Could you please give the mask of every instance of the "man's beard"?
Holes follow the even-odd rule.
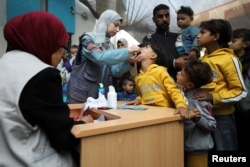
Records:
[[[169,30],[169,24],[167,23],[163,23],[159,25],[157,25],[158,30],[159,29],[164,30]]]

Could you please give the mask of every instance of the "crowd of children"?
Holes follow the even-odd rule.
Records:
[[[233,30],[229,21],[222,19],[203,20],[198,27],[192,25],[194,12],[189,6],[181,6],[177,13],[177,25],[181,29],[179,33],[170,32],[169,28],[170,20],[170,11],[168,5],[160,4],[154,8],[152,19],[156,27],[155,33],[144,36],[141,45],[128,47],[129,40],[119,38],[116,49],[109,39],[117,34],[124,19],[115,11],[107,10],[102,13],[94,25],[93,31],[85,33],[80,37],[79,45],[72,45],[69,50],[65,53],[65,44],[69,41],[69,36],[62,22],[52,14],[45,12],[31,12],[10,19],[4,28],[4,36],[7,42],[6,53],[0,58],[0,66],[6,71],[0,75],[0,92],[4,95],[0,96],[0,116],[1,120],[0,133],[1,153],[0,166],[49,166],[70,166],[79,166],[79,155],[77,151],[80,141],[72,135],[71,130],[74,125],[94,122],[92,115],[87,115],[76,121],[69,117],[70,108],[66,103],[84,103],[88,97],[97,98],[99,83],[103,83],[105,89],[113,83],[113,76],[123,76],[116,86],[118,100],[127,101],[127,105],[149,105],[175,108],[175,114],[179,114],[183,122],[184,128],[184,151],[185,167],[208,167],[208,151],[239,151],[243,153],[250,151],[250,138],[245,129],[249,126],[250,112],[250,29],[240,28]],[[139,71],[135,77],[131,76],[129,71],[135,64]],[[200,48],[206,49],[204,55],[200,56]]]
[[[175,33],[169,32],[169,27],[170,15],[168,6],[161,4],[153,10],[153,20],[157,27],[155,33],[145,36],[139,50],[134,49],[137,58],[133,62],[138,62],[138,74],[134,77],[130,76],[128,68],[126,75],[120,72],[119,77],[113,75],[113,81],[117,92],[117,99],[122,101],[126,100],[128,105],[137,105],[142,104],[176,108],[175,114],[180,114],[184,120],[185,144],[185,167],[192,167],[196,164],[206,167],[208,162],[208,151],[212,149],[216,151],[230,151],[245,150],[249,149],[248,138],[246,139],[244,133],[244,127],[248,125],[249,109],[241,109],[244,106],[243,102],[249,105],[249,97],[248,93],[250,85],[250,29],[238,29],[233,31],[229,22],[223,19],[211,19],[200,23],[199,27],[192,25],[194,12],[190,7],[182,6],[177,11],[177,25],[181,29],[179,33]],[[128,48],[128,41],[124,39],[117,40],[117,49]],[[71,72],[72,61],[67,60],[64,65],[68,72]],[[201,47],[206,50],[204,55],[200,56]],[[89,52],[93,52],[90,48]]]

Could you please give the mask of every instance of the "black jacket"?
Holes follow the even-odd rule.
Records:
[[[177,33],[173,33],[168,31],[164,31],[160,29],[156,29],[156,32],[148,35],[143,38],[143,42],[141,43],[145,44],[145,42],[153,42],[158,44],[164,49],[167,56],[166,58],[161,58],[165,61],[158,65],[162,65],[168,68],[168,71],[171,76],[175,79],[176,77],[177,69],[174,68],[173,64],[173,60],[178,57],[175,45],[175,43],[177,39],[178,34]]]

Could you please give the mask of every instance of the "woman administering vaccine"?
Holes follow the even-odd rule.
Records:
[[[79,53],[76,58],[75,63],[72,68],[71,77],[69,81],[68,88],[68,103],[81,103],[85,102],[88,97],[97,98],[98,93],[98,89],[99,83],[103,83],[106,93],[109,85],[112,85],[112,75],[117,75],[122,74],[130,70],[131,64],[138,61],[138,57],[135,57],[135,54],[140,50],[138,46],[134,46],[129,48],[115,49],[114,45],[110,42],[110,38],[115,35],[119,30],[122,23],[122,19],[120,15],[116,12],[112,10],[105,10],[101,15],[97,21],[92,32],[88,32],[84,34],[81,38],[79,46]]]

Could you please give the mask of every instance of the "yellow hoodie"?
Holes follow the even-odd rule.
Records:
[[[205,54],[202,58],[201,56],[201,61],[206,62],[210,65],[214,74],[213,79],[211,83],[202,87],[209,90],[213,97],[213,109],[214,115],[225,115],[233,113],[235,109],[234,108],[233,103],[240,100],[245,97],[246,97],[247,93],[242,76],[241,69],[241,65],[238,59],[234,54],[232,49],[225,48],[219,49],[210,54]]]
[[[154,105],[166,107],[177,108],[182,107],[187,108],[187,101],[184,96],[180,89],[177,86],[174,81],[168,73],[166,68],[155,64],[151,64],[145,72],[141,70],[139,74],[135,78],[137,98],[142,104]]]

